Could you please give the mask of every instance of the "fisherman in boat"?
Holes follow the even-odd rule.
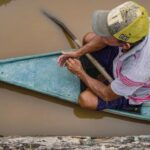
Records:
[[[115,8],[110,11],[98,10],[94,12],[93,16],[93,20],[92,24],[94,32],[87,33],[83,39],[83,47],[75,51],[69,52],[64,52],[58,59],[58,63],[62,66],[66,66],[69,71],[73,73],[77,76],[83,81],[87,88],[79,95],[79,103],[81,107],[95,110],[100,111],[107,108],[114,109],[118,109],[127,108],[131,106],[140,106],[144,102],[150,100],[150,45],[149,20],[147,11],[144,7],[134,2],[130,1],[122,4]],[[78,58],[79,58],[89,52],[106,70],[112,77],[113,81],[109,84],[92,77],[88,74],[86,72]]]

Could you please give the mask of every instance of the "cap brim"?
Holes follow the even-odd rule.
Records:
[[[109,31],[108,28],[107,22],[107,18],[109,11],[105,10],[98,10],[94,12],[92,20],[92,26],[93,30],[96,34],[100,36],[104,36],[109,37],[107,36],[112,36]]]

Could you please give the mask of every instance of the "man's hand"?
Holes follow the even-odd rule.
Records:
[[[71,72],[77,75],[78,76],[80,76],[84,71],[82,65],[80,61],[76,59],[69,58],[66,62],[67,69]]]
[[[72,51],[68,52],[62,52],[62,54],[58,59],[58,63],[61,67],[65,65],[67,60],[70,58],[75,58],[79,57],[76,51]]]

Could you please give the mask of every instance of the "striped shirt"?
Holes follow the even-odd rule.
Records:
[[[129,52],[125,53],[122,52],[122,48],[119,48],[119,53],[113,62],[113,72],[115,79],[112,81],[111,86],[112,90],[118,95],[126,97],[128,100],[129,98],[129,104],[133,104],[137,105],[142,103],[145,101],[150,101],[150,72],[147,70],[150,70],[150,53],[148,52],[148,48],[150,52],[150,35],[148,35],[144,40],[130,50]],[[149,54],[149,58],[148,56]]]

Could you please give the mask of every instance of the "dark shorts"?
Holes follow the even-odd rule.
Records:
[[[113,75],[113,61],[114,59],[117,55],[119,51],[119,48],[118,47],[114,47],[108,46],[102,50],[95,52],[91,53],[91,54],[105,69],[112,77],[113,78],[114,78]],[[98,111],[105,109],[127,109],[132,105],[129,105],[129,101],[125,97],[121,97],[115,100],[107,102],[98,97],[98,101],[97,110]],[[83,63],[84,61],[83,66],[88,73],[92,72],[93,65],[84,57],[83,60],[83,62],[81,58],[81,60]],[[95,74],[97,74],[96,72]]]

